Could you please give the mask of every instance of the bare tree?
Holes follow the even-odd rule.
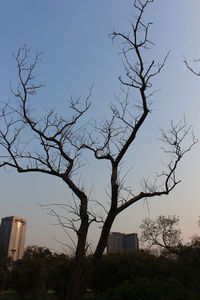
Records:
[[[194,67],[192,67],[193,62],[194,63],[196,64],[200,62],[200,59],[190,61],[185,58],[184,57],[184,62],[186,66],[194,75],[199,76],[200,76],[200,71],[195,70]]]
[[[157,246],[162,249],[166,249],[168,251],[172,253],[177,254],[179,253],[178,248],[181,244],[181,231],[179,227],[179,217],[175,216],[169,216],[167,217],[163,216],[159,216],[154,220],[153,220],[149,218],[145,218],[142,223],[140,227],[142,231],[141,237],[141,241],[145,243],[147,243],[148,248],[150,249],[154,246]]]
[[[131,31],[127,34],[114,31],[111,35],[112,40],[120,39],[122,43],[122,53],[125,75],[118,78],[124,90],[124,99],[119,99],[110,106],[111,112],[111,118],[101,123],[95,122],[89,126],[80,128],[79,123],[90,108],[91,89],[87,98],[83,101],[76,101],[71,98],[70,105],[72,112],[70,118],[66,118],[51,109],[42,118],[38,118],[31,109],[29,102],[31,97],[36,95],[42,84],[36,82],[35,69],[40,59],[41,53],[37,54],[33,62],[29,64],[29,50],[25,47],[21,48],[15,56],[18,72],[19,83],[16,89],[12,88],[15,99],[15,103],[7,102],[2,104],[1,115],[0,143],[2,150],[0,167],[10,167],[15,169],[20,173],[39,172],[59,177],[74,194],[72,202],[62,207],[68,211],[64,219],[57,215],[64,229],[71,229],[75,231],[77,236],[75,255],[75,262],[68,293],[68,300],[81,300],[107,244],[108,236],[112,225],[117,215],[139,200],[151,198],[157,196],[168,195],[180,181],[176,177],[176,169],[180,161],[196,142],[192,134],[190,145],[184,147],[184,139],[189,133],[190,129],[185,122],[175,125],[171,122],[171,127],[168,132],[162,131],[162,139],[166,144],[165,151],[169,156],[169,162],[165,165],[165,169],[161,174],[157,175],[154,184],[146,181],[140,191],[135,194],[125,186],[123,179],[120,175],[121,164],[131,146],[135,143],[137,134],[144,123],[150,111],[150,98],[153,94],[151,80],[160,73],[165,64],[168,55],[159,63],[145,61],[145,53],[153,44],[148,38],[150,23],[144,24],[143,15],[146,8],[154,0],[136,0],[133,5],[137,14],[135,20],[131,25]],[[76,177],[77,171],[82,165],[82,156],[85,151],[92,154],[98,161],[107,161],[110,165],[110,178],[109,207],[104,207],[102,203],[98,202],[106,214],[102,217],[95,214],[89,207],[90,193],[80,185]],[[95,250],[90,260],[88,269],[84,270],[84,261],[87,245],[88,228],[94,222],[102,222],[100,237]],[[137,100],[136,104],[131,92],[136,90]],[[72,217],[68,218],[71,212]]]

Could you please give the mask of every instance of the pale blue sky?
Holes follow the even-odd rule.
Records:
[[[59,110],[67,108],[67,100],[71,95],[78,96],[86,96],[88,87],[94,84],[91,113],[96,117],[103,116],[107,111],[109,103],[119,91],[118,75],[123,74],[119,52],[119,43],[112,43],[108,36],[114,28],[118,31],[124,32],[129,30],[129,21],[133,12],[132,1],[128,0],[60,0],[56,1],[48,0],[7,0],[0,3],[0,100],[10,99],[9,81],[17,78],[15,62],[11,54],[24,44],[31,48],[33,56],[36,51],[44,51],[43,58],[38,68],[39,80],[46,84],[34,101],[34,105],[40,111],[49,106],[54,106]],[[160,89],[159,93],[155,94],[152,112],[138,136],[137,144],[134,150],[129,151],[124,167],[133,165],[127,179],[130,184],[137,188],[142,177],[150,176],[161,167],[160,143],[156,139],[159,135],[159,127],[167,128],[171,119],[178,120],[186,116],[186,120],[193,126],[196,136],[200,139],[200,122],[199,118],[200,106],[200,79],[188,72],[183,63],[183,55],[189,58],[200,58],[199,18],[200,4],[199,0],[157,0],[149,8],[146,13],[146,18],[154,23],[151,29],[150,37],[156,45],[151,52],[152,57],[160,62],[170,49],[170,55],[165,67],[160,75],[155,81],[155,89]],[[68,244],[68,239],[62,234],[61,229],[51,225],[55,221],[50,217],[38,205],[66,201],[72,197],[64,184],[55,178],[38,174],[19,175],[13,170],[6,172],[0,170],[1,179],[0,184],[1,193],[0,202],[0,218],[5,216],[14,215],[29,219],[26,245],[35,244],[42,245],[55,249],[60,249],[60,244],[54,240],[63,240]],[[139,226],[143,217],[174,214],[180,216],[183,235],[186,238],[199,231],[197,224],[200,208],[199,194],[198,190],[200,162],[199,155],[199,143],[184,160],[181,164],[178,173],[182,183],[167,197],[153,199],[149,201],[149,211],[143,202],[137,203],[117,218],[113,226],[112,231],[133,232],[139,232]],[[96,164],[91,168],[87,167],[84,177],[84,182],[87,187],[95,186],[93,193],[100,201],[104,191],[106,181],[109,177],[109,168],[105,165]],[[90,239],[95,241],[98,231],[95,227],[91,232]]]

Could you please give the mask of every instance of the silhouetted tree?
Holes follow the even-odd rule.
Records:
[[[190,291],[191,295],[188,299],[199,299],[200,295],[200,284],[199,286],[200,276],[199,272],[200,264],[200,247],[199,238],[196,237],[191,238],[191,242],[186,244],[187,245],[182,245],[179,250],[179,254],[177,258],[176,265],[174,269],[174,276],[179,279],[181,283],[185,286],[188,291]]]
[[[145,250],[135,253],[129,254],[118,254],[103,256],[92,282],[91,287],[94,292],[96,292],[96,296],[95,300],[104,300],[108,299],[110,300],[135,299],[133,300],[142,299],[156,299],[154,298],[170,300],[171,299],[194,299],[190,297],[191,293],[188,293],[188,289],[184,287],[184,283],[179,280],[178,272],[176,272],[177,264],[177,260],[172,260],[162,256],[156,256]]]
[[[146,8],[154,0],[134,0],[134,9],[137,14],[131,26],[131,32],[127,34],[114,31],[111,35],[112,40],[120,39],[122,43],[122,52],[125,75],[119,77],[120,84],[124,87],[124,99],[117,99],[116,103],[110,105],[111,113],[110,119],[100,123],[95,122],[80,129],[79,122],[86,114],[90,107],[91,89],[88,96],[83,102],[72,99],[70,103],[71,113],[70,117],[59,116],[52,108],[43,118],[33,114],[30,104],[30,100],[43,85],[36,82],[34,72],[42,54],[37,54],[33,62],[29,63],[29,50],[25,47],[21,48],[15,56],[18,72],[19,83],[16,89],[12,88],[13,93],[16,98],[13,103],[7,102],[3,104],[0,115],[1,122],[0,137],[0,144],[2,148],[0,167],[10,167],[15,169],[20,173],[40,172],[44,174],[55,176],[63,181],[74,194],[74,207],[69,203],[62,206],[67,212],[67,216],[63,219],[57,215],[59,221],[62,227],[74,230],[77,235],[77,242],[75,246],[75,260],[67,297],[68,300],[81,300],[106,247],[108,236],[112,225],[116,217],[122,212],[138,201],[151,198],[157,196],[168,195],[180,181],[176,177],[176,169],[180,161],[196,142],[193,136],[190,144],[184,148],[184,140],[190,130],[184,121],[175,125],[172,121],[169,131],[161,131],[162,139],[166,146],[164,150],[169,156],[169,160],[163,172],[158,176],[153,184],[146,180],[139,191],[134,193],[125,185],[124,180],[120,175],[121,163],[126,157],[127,152],[136,141],[136,136],[146,120],[150,112],[150,98],[153,94],[152,85],[152,79],[160,73],[165,64],[168,55],[159,63],[145,61],[145,52],[153,45],[148,36],[151,23],[145,23],[143,15]],[[96,201],[105,212],[105,216],[97,215],[90,206],[90,193],[80,185],[76,177],[77,171],[82,165],[81,157],[85,151],[89,152],[99,161],[107,161],[110,165],[110,180],[109,207],[104,207],[102,203]],[[89,226],[94,222],[102,222],[100,237],[88,268],[84,269],[84,258],[88,246],[87,239]],[[131,94],[132,90],[136,92],[133,98]],[[71,212],[73,217],[68,217]]]
[[[5,270],[4,269],[0,267],[0,294],[1,294],[4,288],[7,275]]]
[[[8,272],[8,265],[11,261],[11,260],[8,256],[6,248],[2,245],[0,247],[0,295],[3,290],[5,286],[7,278],[9,277]]]
[[[49,282],[50,286],[55,292],[59,300],[65,300],[67,296],[68,286],[69,288],[70,277],[72,272],[74,259],[73,258],[69,258],[64,255],[54,255],[54,259],[53,264],[51,268],[49,279],[50,279]]]
[[[162,278],[162,280],[166,280],[170,276],[172,268],[171,264],[169,260],[163,257],[159,257],[152,254],[148,251],[143,250],[133,253],[121,253],[108,255],[104,255],[96,271],[93,279],[90,286],[93,291],[97,293],[101,293],[108,289],[112,288],[117,287],[123,282],[129,281],[134,285],[137,280],[141,278]]]
[[[53,255],[49,249],[44,247],[33,246],[27,248],[22,259],[15,262],[12,272],[12,281],[13,285],[21,299],[31,299],[35,300],[38,299],[44,299],[49,287],[49,279],[53,262]]]
[[[28,246],[25,251],[23,256],[23,260],[25,260],[33,258],[44,258],[47,262],[52,260],[53,258],[53,254],[48,248],[34,245],[30,246]]]
[[[163,216],[159,216],[154,220],[153,220],[149,218],[145,218],[140,226],[141,230],[142,230],[141,235],[141,241],[147,244],[147,245],[149,249],[153,247],[153,246],[157,246],[162,249],[165,249],[175,254],[179,254],[179,248],[181,244],[181,231],[179,227],[179,217],[175,216],[169,216],[167,217]]]
[[[191,60],[189,61],[188,59],[184,58],[184,62],[186,66],[194,75],[199,76],[200,76],[200,71],[195,69],[192,65],[195,64],[200,63],[200,59],[195,60]]]
[[[133,284],[128,281],[123,282],[117,287],[108,289],[103,293],[98,296],[95,300],[139,300],[143,299],[148,300],[153,300],[157,298],[164,300],[173,300],[180,299],[184,300],[191,299],[188,295],[187,291],[181,283],[173,278],[168,278],[165,280],[158,278],[138,278]]]

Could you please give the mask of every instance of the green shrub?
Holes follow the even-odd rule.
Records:
[[[152,300],[158,299],[161,300],[188,300],[188,294],[182,285],[173,278],[165,281],[153,278],[153,279],[138,278],[134,283],[134,284],[129,281],[124,282],[117,287],[108,289],[105,292],[98,295],[95,300]]]

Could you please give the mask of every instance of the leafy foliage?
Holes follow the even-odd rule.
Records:
[[[199,271],[200,267],[200,250],[199,237],[194,237],[189,244],[180,246],[178,255],[172,256],[155,255],[147,250],[143,250],[129,254],[122,254],[104,255],[101,262],[100,262],[89,287],[91,300],[121,300],[126,299],[143,300],[141,299],[150,300],[156,298],[162,300],[174,300],[178,299],[183,300],[187,299],[194,300],[198,300],[200,296],[200,289],[199,285],[200,279]],[[65,300],[66,298],[71,273],[74,262],[74,258],[67,257],[63,254],[60,255],[51,253],[50,249],[39,247],[31,247],[27,251],[23,259],[16,262],[11,275],[12,283],[17,292],[20,299],[48,299],[47,294],[48,289],[55,291],[56,296],[58,300]],[[86,257],[84,267],[87,271],[91,257]],[[5,278],[1,274],[0,269],[0,280]]]
[[[165,282],[160,279],[152,278],[138,278],[134,284],[128,281],[123,282],[122,284],[117,287],[108,289],[107,291],[99,295],[96,300],[139,300],[145,299],[146,300],[153,300],[156,298],[162,300],[178,300],[176,299],[187,300],[188,298],[188,294],[183,285],[179,282],[172,278],[167,279]]]

